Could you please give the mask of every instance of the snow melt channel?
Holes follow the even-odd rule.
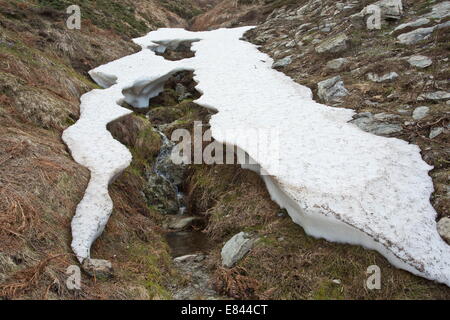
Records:
[[[155,94],[161,80],[179,70],[194,70],[197,89],[204,95],[194,102],[217,111],[210,122],[214,140],[228,144],[234,144],[248,152],[267,174],[264,179],[272,197],[280,206],[287,209],[293,221],[303,226],[310,235],[332,241],[356,244],[378,251],[396,266],[426,278],[450,285],[450,247],[441,239],[436,229],[436,213],[428,200],[434,188],[428,172],[431,168],[421,159],[419,148],[401,140],[376,136],[362,131],[348,122],[352,117],[353,111],[319,104],[313,101],[311,91],[271,68],[273,60],[249,43],[239,40],[249,27],[201,32],[191,32],[181,29],[160,29],[134,41],[142,46],[142,51],[94,69],[89,74],[101,85],[113,85],[106,90],[94,90],[81,98],[81,118],[76,124],[65,131],[63,137],[76,161],[91,170],[91,180],[73,221],[73,249],[81,261],[89,257],[91,244],[101,233],[113,209],[107,188],[112,179],[129,165],[131,156],[124,146],[114,140],[106,129],[106,123],[130,113],[119,105],[123,98],[141,108],[144,101]],[[242,132],[241,128],[264,128],[278,132],[282,144],[279,157],[262,157],[252,151],[245,148],[247,139],[253,139],[243,134],[229,138],[223,132]],[[151,51],[161,42],[199,40],[191,44],[196,57],[177,61],[168,61]]]

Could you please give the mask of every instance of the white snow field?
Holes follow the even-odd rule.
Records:
[[[436,213],[429,201],[434,186],[427,172],[432,168],[422,160],[418,147],[398,139],[380,137],[364,132],[349,122],[354,111],[319,104],[313,101],[310,89],[295,83],[292,79],[271,68],[273,60],[248,42],[239,40],[249,28],[223,29],[206,32],[191,32],[181,29],[160,29],[134,41],[142,46],[142,51],[99,67],[89,72],[93,79],[107,89],[91,91],[81,98],[81,120],[64,132],[63,137],[76,161],[91,170],[91,181],[73,219],[73,249],[80,261],[90,256],[90,246],[103,230],[112,210],[112,203],[108,193],[108,183],[130,164],[131,156],[127,149],[114,139],[105,127],[109,122],[131,112],[119,106],[123,99],[137,107],[147,106],[149,98],[159,94],[166,79],[172,74],[181,70],[194,70],[197,88],[203,95],[196,103],[219,112],[210,120],[213,136],[217,141],[234,145],[246,151],[266,173],[263,177],[274,201],[287,210],[293,221],[301,225],[309,235],[333,241],[360,245],[378,251],[397,267],[426,278],[450,285],[450,247],[439,236],[436,226]],[[279,132],[280,152],[272,157],[262,156],[251,148],[246,150],[246,141],[254,139],[244,134],[227,137],[223,132],[241,132],[241,128],[262,128]],[[196,40],[191,44],[196,57],[170,62],[151,50],[163,50],[164,44],[171,46],[186,40]]]

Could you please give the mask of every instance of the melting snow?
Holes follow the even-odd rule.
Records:
[[[108,184],[130,164],[131,156],[128,150],[113,138],[106,128],[107,123],[131,112],[118,105],[124,100],[137,107],[144,107],[150,98],[160,93],[164,82],[171,74],[183,70],[194,70],[197,88],[203,95],[195,103],[219,111],[210,121],[214,138],[220,142],[236,145],[247,152],[261,167],[267,175],[263,176],[272,198],[282,207],[287,209],[292,219],[303,227],[308,234],[332,241],[356,244],[378,251],[396,266],[418,275],[450,285],[450,248],[437,233],[435,211],[428,200],[434,188],[428,172],[431,168],[421,158],[419,148],[401,140],[376,136],[362,131],[347,121],[352,119],[353,111],[319,104],[313,101],[311,91],[271,68],[273,60],[249,43],[239,40],[248,27],[204,32],[191,32],[180,29],[160,29],[134,41],[143,47],[143,51],[96,68],[90,72],[91,77],[107,89],[91,91],[81,98],[81,120],[64,132],[63,139],[69,147],[75,160],[91,170],[91,180],[72,222],[73,241],[72,246],[80,261],[89,257],[91,244],[102,232],[112,210],[112,203],[108,193]],[[279,155],[266,157],[246,148],[249,136],[242,134],[230,137],[222,133],[231,131],[242,132],[241,128],[264,128],[278,132],[281,144]],[[168,61],[151,51],[165,43],[173,43],[192,40],[192,50],[196,52],[195,57],[178,61]]]

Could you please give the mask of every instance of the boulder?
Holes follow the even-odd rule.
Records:
[[[378,114],[374,116],[369,112],[364,112],[354,115],[354,120],[350,121],[364,131],[372,133],[376,135],[387,136],[402,131],[402,127],[400,125],[386,122],[383,121],[393,120],[397,116],[383,113]]]
[[[93,259],[88,258],[83,261],[82,267],[85,272],[91,276],[100,279],[107,279],[113,277],[113,270],[111,262],[107,260]]]
[[[336,53],[341,52],[347,49],[348,45],[349,39],[346,34],[342,33],[334,37],[327,39],[317,46],[315,49],[317,53]]]
[[[247,233],[241,232],[230,239],[224,246],[221,252],[222,260],[222,265],[229,268],[233,267],[236,263],[242,259],[252,248],[256,240],[254,237]]]
[[[398,34],[409,32],[420,27],[426,26],[430,24],[431,23],[430,19],[426,18],[419,18],[419,19],[406,23],[402,24],[398,26],[393,30],[391,34],[396,35],[400,35]]]
[[[318,83],[318,94],[321,99],[326,103],[335,102],[342,102],[341,98],[346,96],[349,94],[348,90],[344,87],[344,83],[339,75],[338,76],[322,81]]]
[[[428,57],[420,55],[416,55],[414,56],[413,56],[408,59],[408,63],[412,66],[417,68],[422,69],[429,67],[431,64],[432,66],[432,60]]]
[[[442,29],[450,27],[450,21],[431,27],[423,28],[416,29],[410,32],[406,33],[404,33],[398,36],[397,39],[401,44],[412,45],[430,38],[432,33],[436,30]]]

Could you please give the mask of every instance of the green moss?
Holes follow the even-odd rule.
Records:
[[[327,280],[328,281],[323,281],[320,285],[318,289],[313,292],[312,297],[315,300],[340,300],[344,299],[342,292],[341,286],[332,282]]]
[[[171,299],[171,294],[165,287],[169,280],[173,280],[177,275],[170,273],[171,258],[166,247],[165,250],[158,250],[152,251],[156,248],[151,248],[150,246],[142,244],[138,244],[130,247],[129,252],[131,258],[140,261],[146,275],[143,284],[146,288],[151,299]],[[163,242],[160,243],[164,245]]]

